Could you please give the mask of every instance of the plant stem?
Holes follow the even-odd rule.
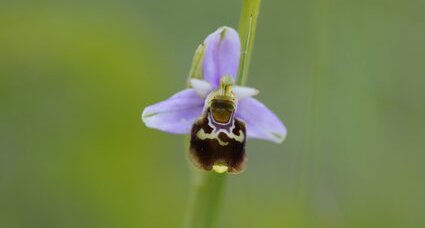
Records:
[[[204,172],[196,171],[194,182],[194,190],[192,193],[192,197],[185,226],[187,228],[211,228],[215,226],[218,216],[227,177],[227,173],[221,174],[210,172]],[[239,29],[239,33],[241,40],[242,51],[239,69],[238,84],[243,85],[246,83],[250,59],[252,51],[256,25],[260,4],[260,0],[243,0]],[[196,74],[199,63],[199,58],[202,58],[202,54],[194,57],[194,63],[197,66],[192,66],[191,77],[196,77]],[[199,54],[199,47],[197,52]]]
[[[247,80],[249,67],[250,63],[253,46],[255,35],[257,20],[259,13],[260,6],[261,0],[243,0],[242,9],[240,20],[239,29],[239,33],[241,40],[241,46],[242,50],[240,63],[239,70],[238,81],[240,85],[245,85]]]
[[[194,189],[189,216],[186,225],[187,228],[198,228],[196,227],[209,228],[214,227],[217,220],[218,214],[220,207],[221,201],[225,186],[227,174],[220,174],[212,172],[202,172],[202,173],[198,171],[194,179]]]

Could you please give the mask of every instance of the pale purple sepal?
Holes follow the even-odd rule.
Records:
[[[201,114],[204,104],[204,100],[198,95],[194,89],[187,89],[177,93],[168,99],[145,108],[142,114],[142,119],[148,127],[175,134],[189,134],[193,123]]]
[[[221,77],[225,75],[231,75],[236,82],[236,79],[239,65],[241,48],[239,35],[233,28],[227,27],[221,27],[205,39],[204,43],[206,46],[203,65],[203,75],[204,79],[208,81],[216,88],[219,84]]]
[[[240,100],[239,99],[238,108],[236,113],[236,117],[240,119],[246,123],[247,133],[248,137],[253,138],[268,140],[274,142],[279,143],[283,142],[286,136],[287,132],[285,127],[276,115],[263,104],[257,100],[251,97],[247,97]]]

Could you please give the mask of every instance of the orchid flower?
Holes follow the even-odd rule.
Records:
[[[253,88],[234,85],[238,72],[241,50],[240,38],[236,30],[229,27],[221,27],[206,38],[203,44],[205,48],[202,57],[202,73],[203,79],[190,79],[191,88],[185,89],[175,94],[166,100],[145,108],[142,114],[142,120],[148,127],[174,134],[191,134],[191,142],[190,151],[191,159],[195,165],[205,170],[213,170],[217,172],[239,173],[245,169],[247,160],[245,150],[246,137],[266,140],[280,144],[285,139],[287,132],[285,127],[278,117],[263,104],[253,97],[258,94],[258,90]]]

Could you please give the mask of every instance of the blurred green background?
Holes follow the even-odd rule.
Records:
[[[100,1],[4,1],[0,2],[0,228],[91,227],[178,227],[183,223],[191,186],[192,171],[186,159],[187,152],[183,136],[168,134],[146,128],[139,118],[144,107],[164,99],[183,88],[195,48],[211,32],[223,25],[237,27],[241,1],[217,0],[158,1],[146,0]],[[263,0],[260,15],[248,84],[261,90],[259,98],[282,118],[288,129],[288,139],[281,145],[252,140],[246,144],[250,161],[247,172],[228,178],[219,227],[388,227],[425,227],[425,180],[424,176],[425,128],[425,1],[409,0],[303,0],[295,1]]]

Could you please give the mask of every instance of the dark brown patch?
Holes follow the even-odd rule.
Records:
[[[220,162],[226,164],[228,167],[228,172],[233,173],[238,173],[243,171],[246,166],[247,160],[245,152],[246,131],[244,123],[236,119],[235,120],[235,128],[232,132],[238,136],[240,129],[245,135],[243,142],[239,142],[233,139],[230,139],[225,133],[220,133],[218,137],[225,142],[229,142],[228,145],[223,146],[215,139],[209,139],[201,140],[196,135],[199,130],[203,128],[206,133],[210,133],[213,129],[208,124],[207,114],[204,114],[202,118],[198,119],[194,124],[191,131],[190,154],[190,158],[195,165],[205,170],[210,171],[215,162]]]

